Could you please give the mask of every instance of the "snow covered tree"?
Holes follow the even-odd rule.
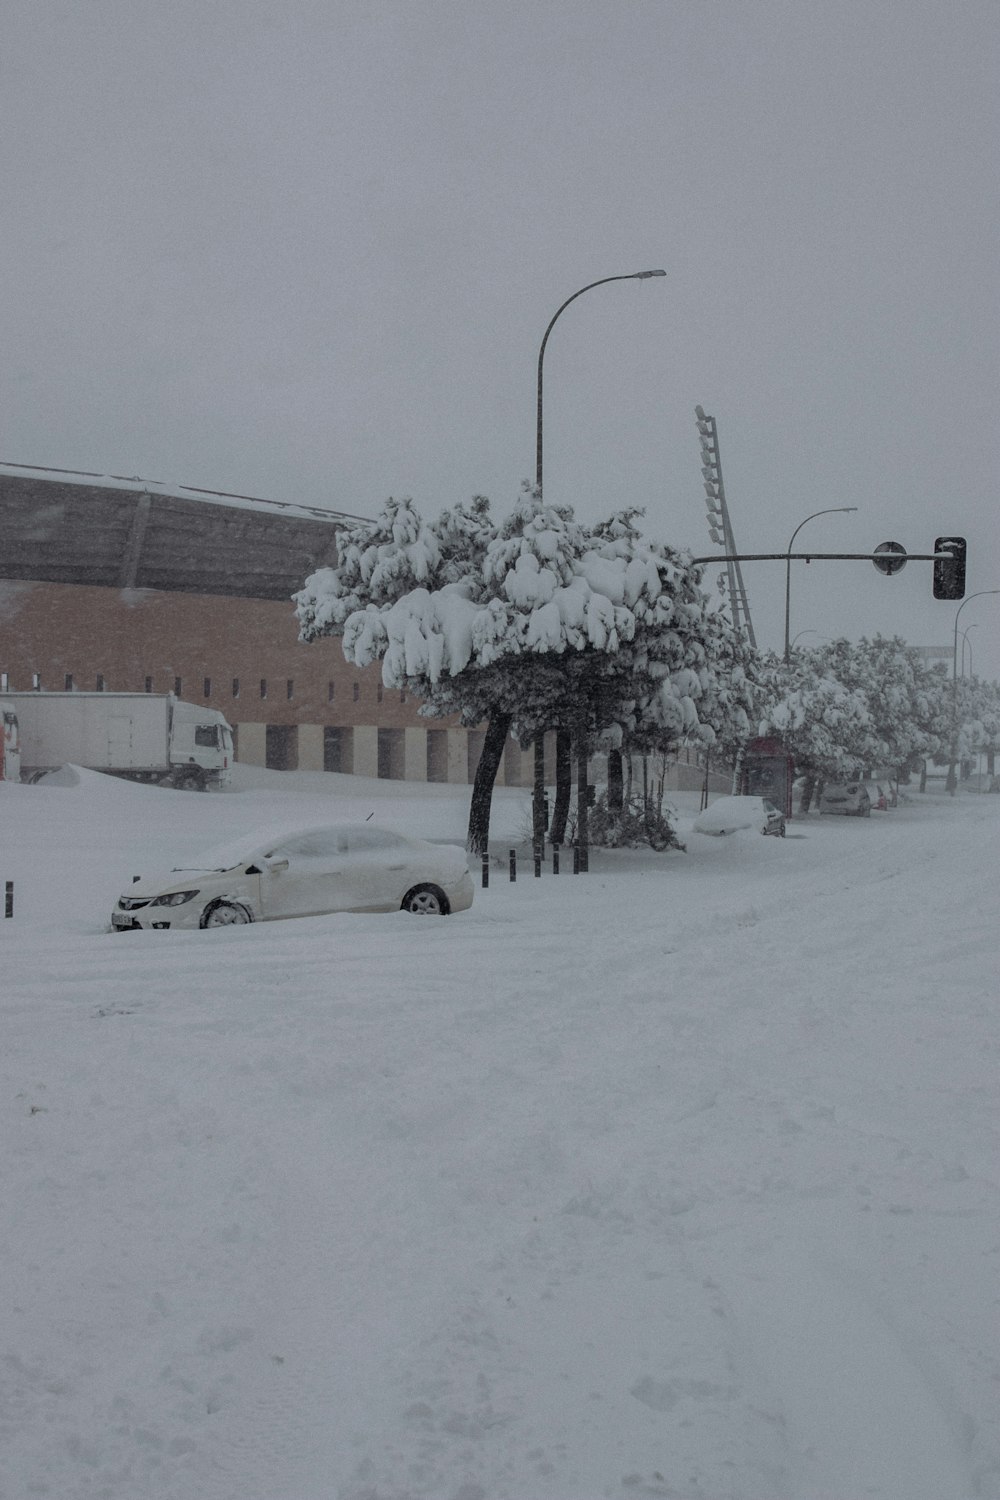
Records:
[[[802,804],[805,811],[814,785],[860,775],[866,763],[872,740],[872,722],[862,694],[843,685],[812,652],[801,652],[788,663],[771,654],[761,663],[766,703],[757,732],[761,735],[777,735],[794,759],[797,772],[807,777],[807,795]]]
[[[867,768],[890,767],[899,770],[933,752],[944,728],[941,674],[929,675],[917,652],[910,649],[902,639],[877,636],[872,640],[864,638],[852,643],[842,639],[830,642],[815,653],[830,674],[846,687],[862,693],[871,721],[871,740],[866,758]]]
[[[942,672],[925,666],[917,653],[898,637],[855,641],[840,638],[813,650],[796,652],[789,664],[770,657],[766,665],[768,707],[760,731],[779,733],[796,760],[797,769],[813,782],[848,779],[882,767],[902,772],[928,755],[941,753],[946,744],[950,718]]]
[[[487,848],[491,792],[507,735],[513,732],[522,744],[546,729],[562,730],[587,746],[603,735],[622,745],[674,744],[685,738],[735,734],[746,721],[750,682],[737,664],[729,623],[711,611],[690,556],[640,537],[633,512],[624,512],[590,531],[576,521],[570,508],[547,505],[527,485],[509,517],[496,526],[482,498],[425,523],[409,501],[391,502],[377,520],[339,533],[340,563],[313,574],[297,597],[302,639],[340,633],[346,658],[362,666],[381,658],[385,685],[405,688],[425,700],[422,712],[438,716],[458,713],[464,725],[489,724],[470,807],[469,846],[476,853]]]
[[[962,677],[948,684],[949,715],[951,726],[947,758],[951,765],[970,764],[981,752],[987,756],[987,771],[991,778],[995,775],[995,758],[1000,736],[1000,687],[973,676],[968,678]]]

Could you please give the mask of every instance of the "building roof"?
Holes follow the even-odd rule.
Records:
[[[0,579],[276,599],[288,599],[317,567],[336,564],[336,529],[359,521],[361,517],[250,497],[127,478],[0,464]]]

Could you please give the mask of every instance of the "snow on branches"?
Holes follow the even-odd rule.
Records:
[[[483,496],[426,523],[408,500],[389,502],[378,519],[338,532],[339,565],[316,571],[296,596],[302,639],[340,633],[346,659],[362,666],[381,659],[384,683],[422,696],[430,713],[471,712],[509,712],[522,739],[539,728],[563,726],[650,744],[739,734],[748,724],[751,685],[729,622],[712,610],[691,556],[640,536],[635,510],[625,510],[590,530],[576,521],[570,508],[547,505],[527,485],[508,518],[494,524]]]

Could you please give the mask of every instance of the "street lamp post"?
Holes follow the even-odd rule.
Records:
[[[962,636],[961,673],[964,680],[965,672],[965,657],[966,647],[968,647],[969,659],[969,671],[970,679],[973,675],[973,662],[972,645],[968,640],[968,636],[972,629],[978,628],[978,624],[973,624],[961,632]]]
[[[849,513],[858,511],[858,506],[828,508],[815,513],[805,518],[794,531],[788,545],[786,556],[785,624],[784,637],[784,660],[787,664],[790,659],[790,594],[791,554],[793,545],[796,537],[805,524],[819,516],[835,513]]]
[[[954,796],[957,789],[956,767],[958,756],[958,698],[957,689],[959,618],[963,609],[975,598],[1000,594],[1000,589],[991,589],[977,592],[967,596],[960,605],[955,615],[953,639],[952,688],[952,739],[946,784],[946,788],[950,795]]]
[[[536,490],[541,496],[543,484],[543,375],[546,346],[555,323],[570,304],[589,290],[608,283],[631,279],[647,279],[666,276],[664,268],[601,278],[581,288],[564,301],[554,314],[545,330],[539,350],[537,368],[536,445]],[[542,857],[546,822],[544,804],[544,732],[540,731],[535,735],[534,750],[532,816],[534,850],[536,861]],[[559,734],[557,734],[557,777],[556,802],[553,821],[557,826],[564,824],[569,802],[569,759],[568,744],[564,755],[560,755]],[[586,788],[578,786],[580,801],[580,819],[581,843],[585,842],[586,812]],[[560,762],[565,759],[565,792],[563,796],[563,777]],[[582,852],[581,869],[586,869],[586,848]],[[581,755],[580,770],[585,771],[585,755]]]

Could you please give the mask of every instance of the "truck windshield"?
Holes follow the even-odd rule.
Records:
[[[195,745],[201,747],[208,747],[217,748],[219,744],[219,731],[217,725],[195,726]]]

